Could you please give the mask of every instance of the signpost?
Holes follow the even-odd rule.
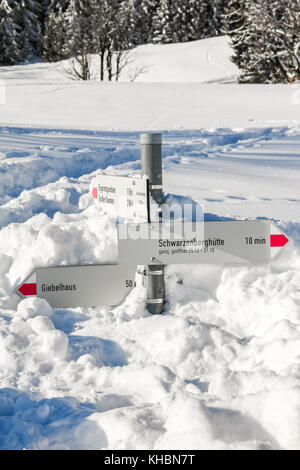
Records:
[[[148,179],[122,177],[106,175],[97,175],[95,183],[92,192],[95,202],[108,214],[114,217],[125,218],[139,222],[149,222],[149,183]]]
[[[119,262],[122,264],[130,261],[136,264],[166,265],[175,264],[199,264],[203,263],[222,264],[254,264],[269,263],[287,243],[288,240],[271,221],[250,221],[187,222],[161,223],[155,223],[148,226],[137,224],[119,227]]]
[[[161,205],[163,201],[162,170],[162,134],[142,134],[140,140],[141,146],[142,174],[149,178],[150,193],[152,197],[158,205]],[[164,268],[163,264],[154,266],[148,262],[148,266],[145,271],[147,286],[147,310],[152,314],[160,314],[163,312],[165,303],[165,291]],[[149,213],[149,222],[151,222],[150,217]]]
[[[207,263],[240,265],[270,263],[290,240],[269,220],[199,222],[165,221],[160,217],[158,222],[151,222],[150,213],[150,196],[154,199],[159,207],[163,203],[162,178],[162,134],[143,134],[141,138],[142,178],[131,178],[102,175],[97,175],[92,192],[95,202],[113,217],[130,219],[131,224],[119,224],[118,233],[119,265],[96,265],[38,268],[25,279],[17,289],[17,293],[23,298],[37,296],[46,299],[54,308],[87,307],[102,305],[117,306],[135,286],[136,269],[138,265],[143,265],[142,273],[146,281],[147,295],[147,310],[153,314],[163,313],[165,301],[164,266],[171,264],[196,264]]]
[[[136,266],[132,265],[94,265],[63,267],[38,268],[28,276],[18,289],[18,293],[24,298],[26,297],[37,296],[46,300],[55,308],[90,307],[101,305],[117,306],[135,286]]]

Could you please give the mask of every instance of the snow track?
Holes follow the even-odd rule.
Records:
[[[94,206],[88,187],[96,173],[131,175],[140,173],[140,147],[137,133],[50,130],[14,128],[0,128],[0,135],[0,413],[0,449],[56,449],[300,449],[300,224],[299,208],[300,198],[300,131],[295,128],[277,128],[238,130],[164,131],[164,189],[180,201],[182,195],[203,205],[207,219],[271,217],[293,241],[271,266],[234,267],[212,266],[169,266],[166,273],[168,300],[166,315],[151,318],[145,308],[145,291],[140,285],[116,308],[53,310],[45,301],[37,299],[20,301],[13,291],[17,283],[37,266],[111,262],[117,259],[115,222]]]

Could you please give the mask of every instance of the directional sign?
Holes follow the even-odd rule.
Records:
[[[119,225],[119,265],[94,265],[46,268],[39,268],[29,275],[16,291],[22,298],[34,296],[46,299],[55,308],[88,307],[102,305],[116,306],[122,301],[135,285],[136,265],[198,264],[202,263],[229,264],[269,263],[282,249],[289,241],[285,235],[270,221],[224,221],[220,222],[176,222],[172,224],[163,223]]]
[[[92,194],[95,201],[106,213],[114,217],[126,218],[138,222],[149,222],[149,180],[140,178],[132,178],[104,175],[98,175],[95,179],[94,187],[92,189]]]
[[[148,277],[148,289],[146,303],[149,313],[162,313],[165,301],[164,265],[175,264],[198,264],[203,263],[240,265],[270,263],[290,240],[270,221],[265,220],[261,221],[176,222],[150,223],[150,192],[157,204],[161,206],[162,192],[162,162],[161,135],[150,133],[141,136],[142,154],[142,171],[146,178],[133,178],[104,175],[97,175],[91,190],[96,204],[112,217],[129,219],[135,223],[118,225],[119,265],[94,265],[46,268],[38,268],[18,287],[17,292],[23,298],[35,296],[45,299],[55,308],[88,307],[103,305],[115,306],[121,302],[135,285],[136,269],[138,265],[149,265],[145,272]]]
[[[102,265],[100,266],[90,265],[88,266],[56,267],[54,268],[39,268],[28,276],[24,282],[18,287],[17,291],[20,296],[24,298],[33,296],[37,296],[48,301],[53,308],[89,307],[101,305],[117,306],[122,301],[135,285],[136,266],[130,265]]]
[[[269,263],[288,242],[287,237],[270,221],[258,221],[234,221],[182,223],[164,224],[155,223],[147,226],[142,224],[135,224],[119,226],[119,262],[122,264],[126,263],[154,265],[211,263],[216,264],[234,264]]]

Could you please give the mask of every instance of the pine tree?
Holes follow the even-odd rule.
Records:
[[[13,11],[9,4],[7,0],[1,0],[0,3],[0,64],[7,65],[13,65],[17,63],[21,58],[21,54],[18,43],[19,29],[17,25],[14,21],[13,15]]]
[[[74,14],[72,20],[73,36],[71,44],[73,50],[71,55],[74,55],[73,62],[73,70],[77,76],[77,78],[84,80],[91,80],[91,52],[93,51],[94,27],[94,17],[96,13],[95,8],[95,0],[74,0]]]
[[[269,57],[275,65],[274,69],[276,72],[273,81],[294,81],[300,79],[300,0],[287,0],[284,2],[281,0],[277,0],[272,2],[267,2],[268,5],[264,4],[266,18],[270,20],[270,26],[268,32],[269,43],[272,44],[272,51]]]
[[[212,18],[213,10],[210,6],[210,0],[162,0],[153,18],[153,43],[176,43],[197,40],[215,35],[215,27]]]
[[[99,55],[100,67],[100,79],[102,82],[105,78],[106,63],[110,61],[112,36],[112,24],[114,20],[118,4],[117,0],[110,1],[108,0],[103,0],[101,3],[94,0],[93,9],[94,12],[92,28],[93,32],[93,36],[92,43],[94,52]]]
[[[163,44],[176,42],[175,35],[173,19],[174,10],[175,10],[172,0],[161,0],[161,1],[154,15],[152,23],[152,27],[153,31],[152,36],[152,43]]]
[[[273,26],[270,22],[270,18],[266,18],[265,4],[269,3],[269,0],[258,0],[255,4],[251,2],[247,2],[247,20],[244,24],[245,32],[244,30],[243,47],[244,45],[243,59],[240,65],[241,70],[240,81],[242,83],[272,83],[273,79],[271,77],[272,74],[276,73],[274,69],[275,64],[271,58],[272,53],[269,47],[273,48],[274,45],[270,44],[270,32]]]
[[[208,0],[207,5],[208,3],[208,12],[210,28],[210,36],[218,36],[224,33],[224,17],[226,9],[228,2],[225,0]]]
[[[54,62],[68,57],[68,52],[70,52],[66,50],[66,31],[64,18],[62,8],[58,7],[57,11],[51,9],[48,13],[46,22],[44,28],[44,32],[42,40],[42,54],[45,59],[50,62]]]
[[[68,5],[70,0],[36,0],[38,4],[39,2],[41,12],[40,13],[40,21],[42,26],[41,29],[42,34],[44,34],[45,28],[49,20],[49,16],[52,12],[57,13],[60,8],[63,13],[66,9]],[[41,37],[41,41],[42,43],[42,39]]]
[[[253,2],[249,0],[243,0],[237,1],[233,0],[228,3],[232,11],[227,13],[228,31],[234,51],[233,61],[241,68],[240,83],[286,83],[299,79],[300,73],[300,0],[257,0]]]
[[[38,10],[36,10],[36,13],[38,16],[40,23],[43,24],[46,18],[48,8],[51,2],[51,0],[35,0],[35,1],[38,6]]]
[[[134,42],[134,31],[135,27],[134,14],[134,10],[131,1],[126,0],[119,4],[115,20],[116,27],[114,29],[112,37],[112,47],[115,65],[115,69],[113,74],[116,81],[118,81],[122,70],[127,64],[127,60],[128,50],[133,46]]]
[[[248,5],[247,0],[229,0],[227,6],[225,7],[224,24],[224,32],[226,32],[230,39],[230,43],[233,50],[232,60],[241,70],[247,61],[247,53],[249,38],[247,37],[251,24],[250,18],[247,9]]]
[[[216,35],[212,18],[213,14],[213,10],[210,6],[210,0],[190,0],[187,2],[188,12],[184,24],[186,40],[189,41],[201,39],[209,37]]]
[[[80,15],[80,11],[79,6],[77,0],[68,0],[67,5],[66,3],[60,6],[53,4],[52,8],[58,12],[59,19],[58,23],[58,27],[63,31],[63,36],[61,42],[61,51],[60,56],[63,58],[68,58],[73,56],[76,52],[76,39],[79,33],[78,15]]]
[[[172,7],[170,11],[170,15],[172,19],[172,41],[169,41],[174,43],[185,42],[189,41],[193,35],[194,31],[193,26],[190,20],[196,20],[196,16],[192,17],[192,9],[197,0],[185,1],[181,1],[175,0],[176,3],[172,2]]]
[[[134,39],[134,28],[133,5],[130,0],[103,0],[100,2],[97,0],[91,0],[91,5],[93,9],[91,31],[93,32],[91,42],[93,52],[98,53],[100,60],[100,80],[102,81],[106,78],[111,81],[114,77],[118,80],[122,66],[122,59],[124,58],[126,50],[132,46]],[[116,70],[112,70],[115,66]]]
[[[143,44],[152,42],[153,38],[153,19],[162,0],[135,0],[133,4],[134,10],[135,29],[134,34],[134,44]]]
[[[19,47],[22,52],[22,60],[27,60],[38,54],[39,50],[39,46],[38,42],[41,25],[39,17],[41,10],[40,4],[35,0],[21,0],[17,1],[15,0],[13,4],[13,15],[16,23],[20,28],[20,33],[18,37]]]

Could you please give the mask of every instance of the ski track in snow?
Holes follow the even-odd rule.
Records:
[[[207,219],[238,218],[269,218],[275,221],[293,241],[270,266],[235,267],[209,266],[169,266],[166,275],[168,302],[165,316],[151,317],[145,309],[145,292],[140,283],[117,308],[53,310],[43,299],[28,299],[20,302],[14,291],[19,282],[37,266],[111,262],[117,258],[115,222],[95,207],[89,189],[96,172],[124,176],[140,173],[139,133],[125,133],[31,129],[1,127],[0,135],[0,449],[291,449],[300,447],[300,189],[300,132],[297,128],[236,129],[164,132],[164,192],[174,195],[179,202],[187,198],[203,205]]]

